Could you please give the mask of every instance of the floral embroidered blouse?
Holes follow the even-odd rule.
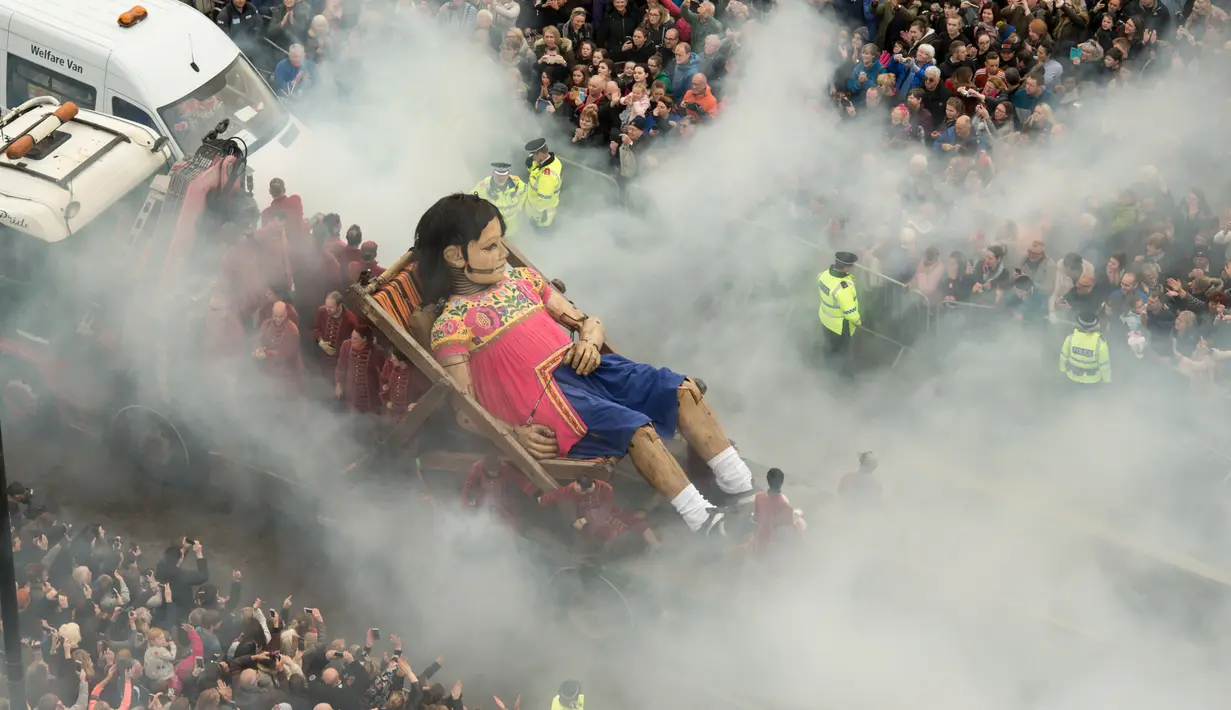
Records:
[[[432,327],[431,346],[439,361],[461,354],[468,354],[470,371],[478,401],[493,415],[511,425],[542,424],[554,430],[561,457],[586,433],[586,428],[551,375],[572,346],[571,336],[552,318],[545,305],[551,293],[551,285],[536,270],[520,267],[509,270],[503,281],[478,294],[452,297]]]

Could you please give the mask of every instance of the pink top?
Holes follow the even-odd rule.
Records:
[[[584,436],[587,429],[554,380],[553,373],[573,345],[571,337],[549,314],[545,307],[552,288],[537,271],[527,268],[512,268],[503,280],[486,291],[468,296],[456,296],[448,301],[431,329],[431,345],[437,359],[442,361],[457,354],[469,354],[469,366],[478,402],[494,416],[511,425],[521,426],[531,422],[547,426],[555,432],[560,456],[565,456],[574,444]]]

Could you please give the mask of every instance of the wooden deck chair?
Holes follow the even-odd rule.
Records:
[[[498,421],[456,383],[440,365],[430,351],[430,330],[432,322],[421,308],[422,303],[420,285],[412,263],[372,294],[361,284],[352,285],[347,292],[347,300],[354,309],[368,318],[408,360],[428,378],[433,385],[383,443],[387,447],[398,446],[413,437],[431,415],[444,404],[450,403],[469,418],[484,437],[488,439],[543,491],[557,488],[560,480],[571,481],[584,474],[600,480],[609,480],[619,459],[601,459],[583,460],[562,458],[540,461],[531,456],[512,435],[505,433]],[[533,266],[516,247],[506,242],[510,252],[509,263],[513,266]],[[439,456],[454,461],[452,468],[463,464],[459,457],[471,463],[479,457],[444,453]],[[553,280],[553,286],[564,292],[564,284]],[[603,352],[614,352],[605,344]],[[432,455],[424,453],[423,458],[428,459]]]

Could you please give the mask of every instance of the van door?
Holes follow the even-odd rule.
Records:
[[[86,47],[75,48],[61,46],[54,34],[32,23],[23,16],[16,15],[10,23],[8,48],[5,54],[5,104],[11,107],[37,96],[51,96],[62,102],[72,101],[82,109],[97,110],[104,84],[105,68],[97,66],[82,57],[90,51]]]

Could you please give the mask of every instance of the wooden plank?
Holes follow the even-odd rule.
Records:
[[[402,418],[384,441],[384,445],[391,448],[400,446],[413,437],[431,415],[443,404],[447,401],[452,390],[444,380],[438,380],[419,400],[411,410]]]
[[[595,479],[606,481],[612,477],[613,467],[607,461],[594,460],[562,459],[558,458],[540,461],[544,468],[558,481],[574,481],[583,474]]]
[[[353,285],[347,289],[347,298],[352,307],[365,315],[409,361],[423,372],[433,384],[444,382],[451,388],[452,402],[455,409],[464,413],[480,432],[502,451],[516,467],[528,476],[534,484],[545,492],[557,488],[558,484],[503,426],[457,383],[421,345],[410,336],[402,326],[387,315],[371,295],[358,285]]]
[[[559,482],[576,480],[581,474],[586,474],[597,480],[609,481],[612,475],[611,468],[604,463],[590,460],[550,459],[539,462],[550,475]],[[420,464],[425,469],[463,474],[468,473],[472,466],[483,457],[479,454],[442,451],[433,451],[421,453]]]

